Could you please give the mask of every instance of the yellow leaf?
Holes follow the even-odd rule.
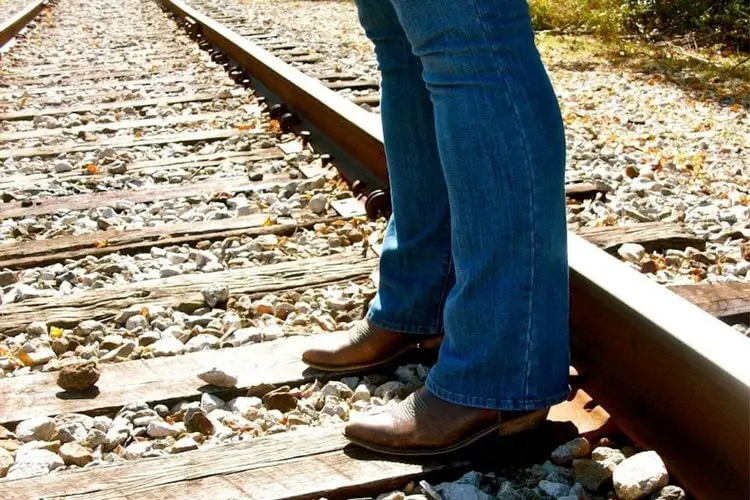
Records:
[[[268,217],[261,226],[266,227],[273,225],[273,223],[270,217]]]
[[[143,307],[140,311],[140,313],[138,313],[142,316],[147,317],[150,315],[149,309],[147,307]]]
[[[95,242],[95,246],[98,248],[103,248],[108,246],[108,240],[99,240]]]
[[[50,336],[53,338],[58,338],[62,337],[63,333],[63,329],[53,326],[50,329]]]
[[[28,353],[22,350],[18,353],[17,357],[24,365],[25,366],[30,366],[34,363],[28,354]]]

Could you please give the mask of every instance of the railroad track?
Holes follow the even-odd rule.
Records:
[[[350,65],[346,65],[340,61],[332,61],[323,54],[308,46],[302,41],[290,40],[282,24],[260,27],[249,24],[242,5],[234,2],[218,2],[210,0],[195,0],[188,3],[248,40],[252,40],[254,44],[268,51],[292,67],[313,78],[320,80],[324,85],[367,110],[378,110],[380,101],[379,82],[372,74]]]
[[[71,0],[57,0],[4,56],[0,94],[3,146],[0,267],[4,298],[0,311],[0,426],[0,443],[16,455],[8,478],[0,480],[3,498],[66,497],[349,498],[382,493],[425,478],[435,484],[473,469],[491,468],[509,461],[482,447],[471,454],[422,462],[387,460],[348,446],[340,434],[341,420],[419,386],[432,359],[419,357],[376,373],[324,374],[307,368],[298,358],[302,348],[354,321],[375,289],[378,235],[384,220],[365,220],[388,212],[386,173],[378,117],[314,78],[305,76],[255,44],[268,33],[247,31],[176,0],[133,0],[83,7]],[[697,498],[740,498],[747,486],[748,392],[748,342],[712,315],[742,314],[745,301],[736,288],[660,287],[604,252],[630,240],[675,245],[691,237],[678,229],[644,225],[624,231],[605,229],[570,236],[574,378],[570,401],[556,408],[545,430],[509,443],[507,450],[530,449],[510,460],[542,463],[554,447],[579,434],[593,440],[610,435],[659,452],[675,482]],[[100,358],[101,376],[95,388],[81,393],[62,392],[56,381],[59,368],[88,358]],[[240,375],[231,388],[205,384],[195,375],[215,366]],[[568,187],[570,198],[602,194],[595,185]],[[199,406],[213,415],[203,420],[188,408]],[[63,463],[87,466],[45,474]],[[10,22],[14,35],[29,19]]]

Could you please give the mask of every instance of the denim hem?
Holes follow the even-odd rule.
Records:
[[[434,335],[438,333],[437,325],[410,325],[401,323],[393,322],[376,317],[375,314],[370,311],[366,316],[367,320],[376,326],[385,329],[401,333],[430,335]]]
[[[516,399],[502,399],[486,398],[474,396],[468,396],[447,390],[437,385],[431,376],[428,377],[424,384],[431,393],[451,403],[459,405],[480,408],[495,410],[514,411],[524,411],[542,409],[552,406],[565,400],[570,393],[570,389],[546,398],[540,399],[526,399],[522,400]]]

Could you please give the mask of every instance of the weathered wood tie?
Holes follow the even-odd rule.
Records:
[[[103,499],[124,498],[153,499],[196,497],[208,495],[207,498],[230,497],[288,499],[311,498],[376,491],[397,486],[430,473],[462,468],[469,464],[465,461],[440,459],[402,460],[378,456],[350,445],[338,427],[327,429],[310,429],[265,437],[167,457],[141,460],[135,462],[62,473],[53,482],[47,477],[0,481],[0,488],[7,493],[6,500],[37,498],[72,498]]]
[[[128,231],[102,231],[85,235],[67,236],[45,240],[35,240],[12,245],[0,246],[0,268],[21,269],[40,266],[91,255],[99,257],[113,253],[129,254],[147,250],[153,247],[163,247],[175,245],[192,244],[205,240],[211,241],[240,236],[256,236],[264,234],[290,235],[301,229],[308,229],[319,223],[327,224],[345,218],[334,217],[266,226],[267,214],[256,214],[251,216],[239,217],[227,220],[215,220],[196,223],[185,223]]]
[[[317,286],[349,280],[366,278],[375,268],[376,260],[354,255],[337,256],[307,259],[262,266],[210,273],[183,275],[168,278],[132,283],[114,288],[94,289],[50,300],[49,297],[32,298],[19,303],[4,305],[0,308],[0,333],[13,336],[24,331],[31,321],[44,321],[53,326],[73,326],[85,319],[105,321],[113,319],[122,309],[141,304],[160,305],[188,311],[195,310],[204,303],[200,290],[210,283],[223,283],[228,286],[231,294],[247,294],[254,295],[286,289]]]

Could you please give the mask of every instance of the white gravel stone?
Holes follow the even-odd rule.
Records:
[[[48,441],[52,439],[56,431],[55,422],[52,418],[46,417],[35,417],[19,423],[16,428],[15,433],[20,440],[26,442],[37,440],[44,441]]]
[[[36,321],[29,324],[26,329],[26,333],[32,336],[37,337],[47,335],[48,331],[48,327],[46,323],[41,321]]]
[[[206,334],[199,334],[191,339],[186,343],[184,347],[186,352],[192,352],[216,348],[219,346],[220,342],[218,338],[212,335]]]
[[[622,245],[621,245],[617,251],[622,259],[628,262],[636,263],[640,263],[646,253],[645,248],[641,245],[633,243],[627,243]]]
[[[309,202],[309,206],[310,210],[317,214],[321,214],[325,212],[327,200],[324,194],[318,193],[311,198]]]
[[[15,462],[6,475],[7,479],[17,479],[36,476],[46,474],[56,469],[65,465],[63,459],[55,453],[47,450],[39,449],[33,449],[20,453],[16,453]]]
[[[551,455],[551,460],[557,464],[563,464],[568,462],[575,458],[581,458],[587,456],[590,451],[590,444],[586,438],[582,437],[578,437],[556,448]]]
[[[685,492],[680,487],[673,485],[669,485],[664,487],[657,493],[651,496],[652,500],[684,500],[686,496]]]
[[[148,424],[147,428],[147,432],[148,436],[155,438],[160,438],[170,436],[176,436],[180,434],[180,430],[175,426],[164,421],[158,420],[154,420]]]
[[[214,307],[220,303],[226,302],[229,297],[229,289],[226,285],[215,283],[213,283],[200,290],[206,303],[210,307]]]
[[[125,323],[125,327],[127,330],[134,331],[139,329],[143,329],[148,327],[148,319],[140,314],[136,314],[131,316],[127,319]]]
[[[132,443],[125,448],[124,455],[125,458],[131,460],[135,459],[140,458],[145,454],[152,450],[153,444],[149,441],[137,441]]]
[[[150,347],[155,357],[156,356],[171,356],[180,354],[184,351],[185,347],[179,340],[173,337],[167,337],[154,342]]]
[[[348,399],[353,395],[353,391],[345,384],[341,382],[337,381],[330,381],[321,389],[320,393],[324,398],[328,396],[333,396],[344,399]]]
[[[201,397],[200,406],[206,413],[210,413],[216,409],[223,409],[226,403],[220,398],[214,395],[207,393],[203,393]]]
[[[61,446],[59,453],[60,456],[66,465],[75,465],[79,467],[82,467],[93,461],[92,450],[86,447],[76,443],[66,443]]]
[[[665,465],[657,453],[653,451],[645,451],[632,456],[619,464],[615,469],[612,476],[615,491],[619,498],[626,500],[635,500],[641,498],[657,491],[668,484],[669,478]]]
[[[243,417],[252,419],[258,412],[258,411],[262,406],[262,400],[257,397],[238,397],[231,400],[227,403],[227,408],[231,411]]]
[[[185,437],[176,441],[172,447],[172,453],[180,453],[194,450],[198,449],[198,445],[195,440],[190,437]]]
[[[42,346],[32,352],[27,353],[29,358],[31,361],[31,365],[34,366],[42,365],[56,358],[56,354],[50,347]]]
[[[568,485],[550,481],[546,480],[541,480],[538,485],[538,488],[547,495],[557,498],[568,495],[570,491],[570,487]]]
[[[351,399],[352,399],[352,402],[362,401],[365,402],[369,402],[371,397],[370,391],[365,384],[359,384],[355,389]]]

